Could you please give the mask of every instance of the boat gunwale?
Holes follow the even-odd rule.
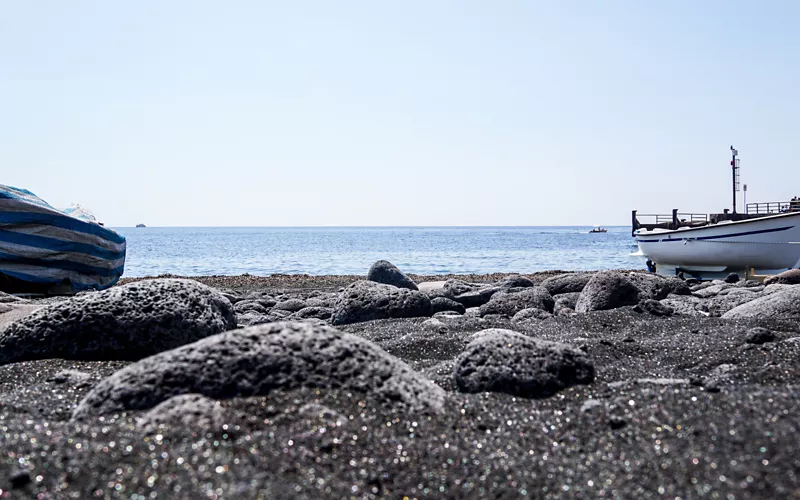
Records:
[[[790,213],[777,214],[737,221],[722,221],[717,223],[709,224],[703,226],[691,227],[685,226],[678,229],[669,229],[655,228],[651,230],[638,229],[634,235],[638,241],[639,237],[647,237],[678,234],[685,234],[688,232],[719,227],[731,227],[744,224],[767,220],[772,220],[782,218],[787,218],[795,216],[800,216],[800,212],[788,212]]]

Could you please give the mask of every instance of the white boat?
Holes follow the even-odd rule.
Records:
[[[674,274],[674,270],[718,272],[744,270],[749,268],[773,270],[795,268],[800,268],[800,212],[787,213],[735,221],[723,221],[698,227],[683,227],[673,230],[656,228],[652,229],[638,229],[634,233],[640,252],[664,271],[668,270]]]
[[[796,197],[789,202],[745,203],[744,213],[736,213],[736,194],[739,190],[739,168],[738,151],[731,147],[733,209],[714,214],[679,213],[676,208],[669,214],[657,214],[637,215],[637,211],[632,211],[632,234],[639,248],[637,255],[646,256],[648,269],[663,274],[681,275],[685,273],[701,279],[712,278],[721,273],[747,273],[757,270],[768,273],[800,267],[800,198]]]

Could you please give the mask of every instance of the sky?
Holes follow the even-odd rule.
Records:
[[[800,166],[795,159],[800,147],[800,1],[534,1],[405,0],[401,2],[344,1],[121,1],[0,2],[0,183],[27,188],[58,208],[79,202],[109,226],[180,226],[629,225],[631,212],[717,212],[731,205],[730,145],[738,148],[748,202],[786,200],[800,194]]]

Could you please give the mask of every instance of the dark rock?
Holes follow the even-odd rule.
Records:
[[[547,290],[542,287],[532,287],[530,288],[525,288],[518,292],[512,293],[497,293],[492,296],[489,302],[480,307],[481,316],[493,314],[498,314],[510,317],[523,310],[523,309],[536,308],[549,312],[553,312],[554,300]]]
[[[691,290],[685,281],[678,278],[661,276],[656,274],[633,272],[625,275],[640,291],[640,297],[643,299],[647,298],[655,300],[662,300],[671,294],[678,295],[689,295]]]
[[[467,308],[478,307],[488,302],[495,293],[501,290],[499,287],[467,283],[461,280],[451,279],[446,281],[443,287],[429,291],[428,294],[431,298],[442,297],[448,298],[462,304]]]
[[[524,322],[541,320],[546,319],[553,317],[552,314],[542,309],[536,308],[528,308],[520,311],[515,314],[512,318],[512,323],[520,323]]]
[[[558,295],[568,293],[578,293],[582,291],[594,275],[594,273],[566,273],[545,279],[541,284],[551,295]]]
[[[273,309],[283,311],[296,312],[307,307],[305,301],[298,299],[289,299],[278,302]]]
[[[714,297],[724,290],[728,289],[731,285],[724,282],[720,284],[713,284],[707,287],[702,288],[692,292],[693,296],[701,298],[709,298]]]
[[[566,308],[574,310],[577,303],[577,301],[580,296],[580,292],[568,292],[553,296],[555,302],[554,305],[554,312],[557,312],[559,309]]]
[[[674,314],[674,309],[668,306],[657,300],[649,299],[644,299],[639,305],[643,311],[645,311],[655,316],[670,316]]]
[[[795,285],[800,284],[800,269],[791,269],[778,274],[774,276],[767,277],[764,281],[764,285],[779,284],[784,284]]]
[[[137,429],[144,434],[148,435],[168,430],[179,433],[183,432],[204,434],[208,432],[221,434],[225,431],[224,426],[227,422],[227,414],[218,402],[199,394],[182,394],[167,399],[146,412],[137,423]]]
[[[731,284],[736,283],[740,281],[740,276],[736,273],[730,273],[724,280],[724,282]]]
[[[626,426],[627,422],[625,418],[617,415],[612,415],[609,419],[609,426],[614,430],[618,430]]]
[[[26,360],[54,358],[112,360],[133,360],[180,346],[229,329],[235,328],[237,324],[233,308],[229,301],[214,289],[192,280],[180,279],[154,279],[135,282],[96,293],[83,295],[49,305],[10,325],[0,333],[0,364]]]
[[[31,483],[32,479],[29,471],[22,469],[17,469],[11,473],[9,477],[9,481],[11,485],[11,489],[19,489],[24,487]]]
[[[437,313],[446,311],[451,312],[455,312],[463,315],[466,310],[464,305],[451,299],[444,297],[436,297],[431,300],[431,304],[434,314]]]
[[[366,393],[385,402],[420,411],[441,411],[445,399],[442,389],[372,343],[354,335],[340,332],[332,328],[295,322],[266,324],[219,334],[182,347],[146,358],[119,371],[97,384],[80,403],[73,414],[75,419],[124,411],[149,409],[174,396],[194,393],[217,399],[268,395],[272,390],[289,390],[299,388],[324,388]]]
[[[371,266],[367,274],[367,280],[374,282],[417,291],[419,287],[407,276],[394,265],[386,260],[379,260]]]
[[[495,284],[496,287],[501,288],[524,288],[536,286],[534,282],[528,278],[517,275],[511,275],[504,278]]]
[[[757,299],[762,296],[760,293],[754,292],[747,288],[730,288],[707,300],[708,310],[712,316],[719,317],[738,306]]]
[[[785,319],[800,319],[800,286],[794,286],[794,287],[776,292],[738,306],[723,314],[721,318],[730,319],[753,318],[764,319],[768,318]],[[777,285],[771,285],[769,288]]]
[[[252,313],[267,314],[267,309],[260,302],[253,300],[243,300],[234,304],[234,309],[237,314]]]
[[[322,320],[330,320],[333,313],[333,309],[329,307],[305,307],[295,313],[290,317],[300,319],[316,318]]]
[[[582,313],[598,310],[606,310],[628,305],[634,305],[638,303],[640,298],[640,289],[623,274],[615,271],[603,271],[595,274],[582,291],[575,308],[575,312]]]
[[[513,331],[500,329],[491,329],[476,333],[471,341],[455,362],[453,375],[455,384],[460,391],[469,393],[486,392],[502,392],[524,397],[547,397],[571,385],[591,383],[594,379],[595,371],[593,365],[584,352],[566,344],[545,341],[524,336]]]
[[[747,331],[746,338],[746,342],[750,344],[763,344],[769,342],[775,341],[775,334],[771,331],[765,328],[761,327],[754,327]]]
[[[421,292],[368,281],[359,281],[350,285],[341,293],[334,306],[332,321],[333,325],[340,325],[387,318],[430,317],[433,313],[430,298]]]

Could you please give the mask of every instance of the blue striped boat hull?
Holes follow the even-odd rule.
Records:
[[[113,286],[123,274],[126,254],[126,241],[123,236],[88,219],[71,216],[54,208],[29,191],[0,184],[0,273],[6,277],[3,288],[25,284],[28,291],[32,287],[44,291],[56,289],[60,291],[75,292],[92,289],[100,290]]]

